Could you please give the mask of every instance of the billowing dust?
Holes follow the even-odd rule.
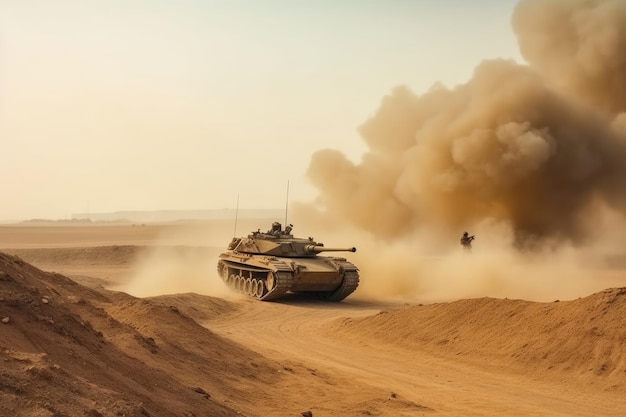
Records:
[[[314,155],[309,170],[310,177],[320,191],[319,203],[331,214],[384,238],[393,239],[409,234],[425,225],[456,233],[486,220],[508,223],[512,229],[518,247],[548,239],[582,244],[589,235],[589,217],[595,217],[597,205],[605,205],[622,212],[626,209],[626,137],[621,129],[626,102],[626,1],[540,1],[526,0],[519,3],[512,17],[524,56],[531,64],[526,65],[506,60],[491,60],[480,63],[469,81],[451,89],[439,86],[419,96],[405,87],[398,87],[384,99],[375,115],[360,127],[361,136],[369,148],[359,163],[354,163],[337,150],[322,150]],[[553,78],[574,81],[556,84]],[[555,60],[563,64],[553,71]],[[587,88],[577,88],[584,81]],[[602,26],[600,31],[590,30]]]
[[[582,99],[589,105],[598,107],[610,115],[626,111],[626,33],[625,2],[621,0],[554,0],[550,1],[536,0],[525,0],[519,2],[512,19],[513,28],[518,38],[520,49],[524,57],[547,81],[552,86],[558,88],[560,92]]]
[[[372,300],[379,299],[393,299],[406,302],[429,302],[481,297],[512,298],[539,301],[567,300],[585,296],[610,287],[625,286],[624,271],[626,267],[626,241],[620,230],[611,230],[608,226],[617,215],[613,213],[605,213],[606,223],[597,225],[603,232],[593,245],[580,248],[563,244],[541,251],[520,251],[515,248],[513,231],[501,223],[483,222],[470,231],[476,235],[471,253],[467,253],[460,244],[461,233],[454,236],[442,235],[436,230],[422,228],[400,238],[384,241],[370,233],[353,227],[343,227],[332,221],[323,222],[313,214],[310,206],[298,206],[294,216],[295,230],[301,230],[304,236],[313,235],[328,246],[357,246],[357,253],[337,254],[346,257],[359,267],[361,280],[359,288],[351,298]]]
[[[219,253],[225,249],[234,233],[233,221],[181,224],[179,227],[168,229],[161,234],[152,246],[147,246],[134,262],[131,276],[126,284],[113,288],[139,297],[154,296],[165,294],[187,293],[189,292],[224,298],[239,297],[226,287],[217,274],[217,260]],[[243,227],[250,228],[251,224],[243,222]]]
[[[391,294],[436,299],[445,299],[486,295],[532,299],[570,298],[621,283],[625,240],[617,230],[624,230],[626,205],[626,4],[624,0],[521,0],[513,12],[512,21],[526,65],[507,60],[482,61],[469,81],[450,89],[437,84],[429,91],[418,95],[406,87],[398,87],[385,97],[376,113],[359,128],[368,149],[359,162],[352,161],[338,150],[328,149],[314,153],[308,173],[320,194],[315,206],[299,207],[299,213],[313,225],[329,225],[329,231],[348,224],[359,249],[355,259],[362,271],[361,295]],[[463,254],[458,240],[464,230],[477,235],[472,255]]]

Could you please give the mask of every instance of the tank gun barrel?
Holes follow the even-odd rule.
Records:
[[[321,245],[317,245],[309,244],[304,247],[305,251],[309,253],[333,252],[356,252],[356,248],[355,247],[347,248],[327,248]]]

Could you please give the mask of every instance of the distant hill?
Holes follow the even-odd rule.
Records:
[[[119,211],[107,213],[80,213],[72,214],[72,220],[77,220],[88,219],[92,221],[120,221],[120,220],[132,222],[166,222],[184,220],[211,220],[234,219],[236,214],[236,209],[213,209],[209,210],[167,210],[145,211]],[[237,216],[241,219],[268,219],[281,218],[284,214],[284,210],[278,209],[249,209],[238,211]]]

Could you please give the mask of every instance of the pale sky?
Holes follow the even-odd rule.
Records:
[[[383,96],[399,85],[407,85],[418,94],[439,81],[450,87],[466,81],[481,59],[510,58],[522,62],[509,21],[515,0],[335,0],[90,0],[0,0],[0,221],[36,218],[69,218],[72,213],[147,210],[234,208],[239,194],[241,208],[283,208],[287,181],[290,183],[290,201],[312,201],[316,194],[305,175],[312,154],[319,149],[336,148],[357,162],[366,149],[356,129],[376,111]]]

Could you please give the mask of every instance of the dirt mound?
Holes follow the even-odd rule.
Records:
[[[173,305],[200,324],[217,316],[222,316],[236,312],[238,309],[233,303],[220,298],[211,298],[211,302],[207,303],[207,296],[191,293],[185,293],[181,294],[173,294],[154,297],[149,297],[148,299],[169,305]]]
[[[237,412],[222,404],[242,387],[238,380],[255,369],[257,378],[276,373],[267,360],[209,331],[173,306],[157,300],[140,300],[125,294],[94,290],[82,286],[59,274],[44,272],[15,257],[0,253],[0,355],[3,365],[0,375],[0,415],[25,416],[87,415],[92,416],[191,416],[195,415],[234,416]],[[184,372],[168,373],[169,369],[186,368],[196,370],[183,378]],[[207,296],[204,303],[211,303]]]
[[[425,351],[439,355],[451,355],[460,360],[475,362],[487,367],[516,369],[530,374],[562,377],[565,372],[571,377],[592,381],[609,389],[620,389],[626,391],[626,329],[623,324],[626,316],[626,287],[606,290],[575,301],[540,303],[517,300],[485,298],[411,307],[394,311],[383,311],[374,316],[357,319],[342,319],[333,325],[330,334],[336,338],[375,339],[380,342],[405,348]]]

